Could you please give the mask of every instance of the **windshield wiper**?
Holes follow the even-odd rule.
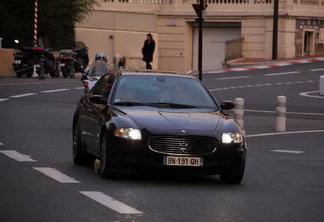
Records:
[[[122,106],[142,106],[147,105],[142,103],[136,102],[132,102],[126,101],[128,102],[117,102],[113,103],[113,105]]]
[[[198,108],[198,107],[191,105],[186,104],[170,103],[166,103],[161,102],[157,103],[149,103],[146,105],[158,107],[163,107],[178,108]]]

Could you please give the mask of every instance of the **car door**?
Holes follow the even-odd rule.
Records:
[[[99,152],[100,146],[100,132],[102,127],[109,118],[110,118],[106,108],[108,106],[105,104],[99,104],[93,103],[88,99],[87,104],[88,102],[88,115],[84,122],[86,122],[87,134],[85,142],[89,149],[95,152]],[[98,80],[98,81],[94,86],[89,95],[100,95],[106,98],[109,96],[113,83],[115,79],[115,74],[110,73]]]

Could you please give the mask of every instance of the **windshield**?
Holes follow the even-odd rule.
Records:
[[[170,75],[170,76],[162,75],[164,76],[152,75],[125,75],[120,77],[120,79],[117,84],[115,92],[112,99],[114,105],[125,106],[151,106],[163,108],[208,108],[217,109],[216,103],[207,90],[198,79],[188,78]]]
[[[89,69],[88,75],[89,77],[102,76],[105,74],[107,74],[109,72],[109,68],[107,62],[100,60],[94,60],[90,68]]]

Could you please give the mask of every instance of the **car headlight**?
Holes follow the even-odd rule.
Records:
[[[140,130],[131,128],[120,128],[116,130],[115,131],[115,136],[120,137],[125,139],[140,140],[141,140],[141,134]]]
[[[243,142],[243,138],[242,134],[238,133],[229,132],[227,133],[223,133],[222,136],[222,143],[228,144],[231,143],[239,143]]]

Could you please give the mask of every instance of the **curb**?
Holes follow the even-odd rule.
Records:
[[[322,62],[324,61],[324,57],[315,57],[317,58],[299,59],[295,60],[277,61],[265,61],[251,62],[241,63],[237,62],[230,64],[230,66],[234,66],[238,68],[233,68],[218,70],[207,70],[202,72],[204,73],[224,73],[228,72],[245,71],[261,69],[265,69],[270,68],[279,67],[291,65],[302,64],[316,62]],[[189,71],[188,74],[198,74],[198,73],[197,69],[193,71]]]

